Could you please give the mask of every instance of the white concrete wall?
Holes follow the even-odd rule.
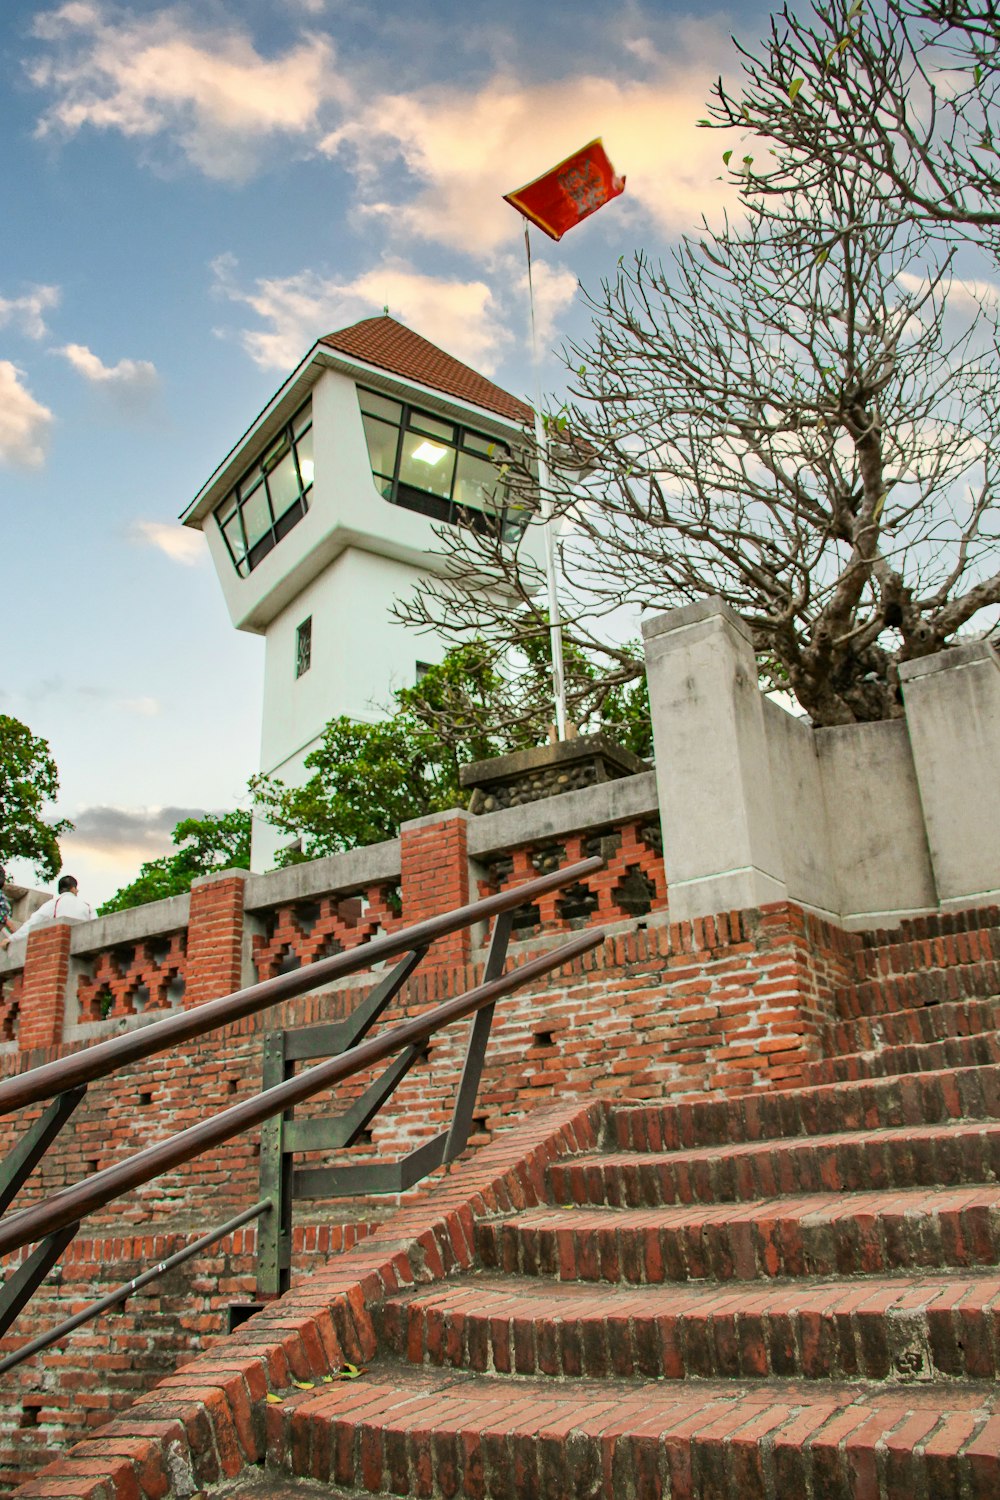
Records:
[[[370,723],[387,716],[394,690],[415,684],[417,661],[437,663],[445,651],[438,638],[410,631],[393,621],[389,612],[393,600],[407,595],[421,576],[419,569],[352,547],[332,562],[269,625],[266,641],[260,768],[292,785],[301,785],[310,774],[304,759],[319,741],[327,721],[339,714]],[[277,850],[289,841],[257,818],[254,823],[252,868],[258,872],[272,867]],[[309,616],[312,620],[311,669],[296,679],[296,628]]]
[[[977,642],[904,665],[901,674],[909,734],[915,758],[921,799],[939,899],[943,909],[1000,903],[1000,660],[987,642]]]
[[[784,864],[773,797],[775,788],[768,770],[767,741],[752,649],[745,627],[729,609],[719,616],[694,604],[642,622],[651,707],[657,781],[664,836],[664,859],[672,912],[682,918],[691,903],[703,912],[756,906],[785,897]]]
[[[852,927],[887,925],[920,912],[1000,900],[1000,662],[986,642],[958,648],[906,665],[902,671],[905,719],[816,730],[763,697],[756,685],[756,666],[749,632],[721,600],[710,600],[643,623],[656,753],[656,770],[672,916],[677,920],[788,898]]]

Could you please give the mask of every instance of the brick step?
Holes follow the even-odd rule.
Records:
[[[248,1483],[237,1481],[235,1487],[229,1484],[219,1487],[213,1487],[201,1493],[223,1500],[322,1500],[357,1500],[362,1493],[355,1489],[349,1491],[339,1487],[334,1488],[311,1480],[295,1479],[278,1479],[265,1477]]]
[[[603,1143],[611,1148],[658,1151],[736,1142],[829,1134],[845,1131],[938,1123],[959,1119],[1000,1120],[1000,1065],[983,1066],[782,1090],[755,1090],[728,1098],[691,1098],[671,1103],[611,1105]]]
[[[775,1281],[765,1286],[694,1284],[647,1286],[640,1291],[619,1286],[469,1276],[390,1299],[379,1312],[380,1346],[409,1362],[492,1373],[581,1378],[798,1377],[812,1380],[862,1378],[870,1380],[957,1377],[988,1380],[1000,1376],[1000,1275],[993,1271],[977,1276],[941,1273],[849,1280]]]
[[[961,1122],[841,1133],[668,1152],[609,1152],[576,1156],[550,1162],[546,1172],[553,1203],[638,1207],[680,1203],[749,1201],[791,1193],[842,1192],[1000,1181],[1000,1122]]]
[[[825,1055],[836,1056],[862,1051],[932,1042],[950,1036],[970,1036],[1000,1028],[1000,998],[969,999],[842,1021],[824,1027],[819,1035]]]
[[[656,1283],[702,1279],[727,1281],[788,1276],[877,1274],[913,1268],[981,1268],[1000,1262],[1000,1187],[970,1186],[800,1196],[751,1202],[639,1209],[539,1207],[505,1218],[476,1224],[476,1243],[483,1268],[512,1274],[557,1276],[563,1280]]]
[[[969,1036],[948,1037],[932,1042],[892,1046],[870,1051],[834,1055],[800,1066],[797,1078],[789,1082],[776,1077],[774,1087],[797,1087],[938,1070],[1000,1063],[1000,1032],[989,1031]]]
[[[740,1495],[780,1500],[809,1495],[831,1500],[932,1496],[937,1500],[993,1500],[1000,1490],[1000,1424],[996,1386],[919,1383],[900,1386],[795,1382],[571,1382],[476,1375],[398,1367],[372,1369],[364,1379],[294,1394],[266,1410],[269,1465],[286,1473],[360,1488],[368,1493],[504,1500],[656,1500],[713,1500]]]
[[[837,1018],[845,1021],[863,1016],[876,1017],[892,1013],[1000,994],[1000,962],[993,960],[940,966],[926,963],[904,964],[897,955],[887,958],[887,972],[883,972],[878,960],[869,965],[865,978],[837,990],[833,998]],[[1000,954],[1000,935],[994,931],[993,940]]]

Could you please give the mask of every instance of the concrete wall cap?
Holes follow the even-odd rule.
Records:
[[[988,662],[1000,669],[1000,661],[995,650],[987,639],[952,646],[934,654],[901,663],[899,667],[899,677],[904,682],[935,673],[976,664],[980,662]]]
[[[459,772],[460,785],[465,788],[494,783],[507,778],[514,779],[526,773],[551,769],[565,764],[600,759],[628,774],[636,774],[648,770],[647,763],[603,733],[595,733],[514,752],[464,765]]]
[[[470,821],[468,851],[473,858],[481,858],[537,841],[577,832],[604,828],[634,817],[658,818],[656,776],[652,770],[513,807],[479,815]]]
[[[467,821],[471,818],[466,808],[451,808],[404,822],[401,826],[401,834],[435,825],[457,821]]]
[[[712,596],[706,599],[683,605],[643,620],[641,626],[643,639],[647,641],[716,618],[727,623],[752,645],[752,635],[748,627],[732,608],[719,596]]]
[[[251,875],[245,887],[245,910],[254,911],[289,901],[304,900],[331,893],[347,892],[383,881],[398,880],[401,868],[400,840],[394,839],[259,874]]]
[[[187,893],[107,914],[90,921],[73,923],[74,930],[71,942],[71,953],[76,954],[93,952],[103,949],[132,944],[150,938],[166,936],[188,927],[190,899]]]
[[[192,890],[225,880],[239,879],[246,881],[250,876],[250,870],[232,867],[212,872],[194,879],[191,886]]]

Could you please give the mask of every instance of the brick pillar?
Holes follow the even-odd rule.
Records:
[[[30,931],[27,937],[19,1015],[18,1043],[21,1052],[57,1044],[62,1041],[67,987],[72,923],[57,920]]]
[[[472,899],[467,842],[468,813],[463,809],[452,809],[403,824],[401,828],[401,884],[403,921],[407,926],[466,904]],[[465,929],[434,943],[425,962],[442,966],[467,963],[471,952],[471,930]]]
[[[243,985],[244,887],[248,871],[228,870],[194,880],[191,888],[188,930],[187,967],[184,1006],[190,1008],[240,989]]]

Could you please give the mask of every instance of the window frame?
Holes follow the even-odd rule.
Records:
[[[299,680],[311,669],[312,661],[312,630],[313,618],[311,614],[296,627],[295,646],[295,681]]]
[[[510,441],[428,410],[405,399],[358,383],[356,388],[369,462],[375,487],[387,502],[428,516],[431,520],[486,530],[492,521],[501,526],[506,537],[508,532],[520,534],[528,518],[513,520],[512,515],[521,516],[522,508],[512,506],[506,499],[491,510],[462,503],[454,499],[463,454],[480,463],[491,458],[487,450],[490,446],[510,458]],[[423,490],[401,477],[405,441],[408,434],[439,444],[449,449],[453,456],[448,496]],[[377,422],[395,432],[395,452],[391,475],[375,472],[367,427],[368,422]],[[399,420],[394,422],[376,409],[366,410],[365,397],[399,407]],[[450,427],[454,437],[449,440],[430,429],[428,424]],[[496,484],[506,492],[506,486],[498,472]]]
[[[312,399],[311,394],[271,439],[257,461],[243,473],[214,511],[214,516],[234,568],[240,578],[247,578],[264,559],[308,512],[314,479],[303,480],[303,459],[299,451],[302,440],[313,433]],[[299,494],[277,514],[271,494],[269,476],[291,454]],[[261,498],[265,501],[269,523],[254,542],[250,545],[244,508]],[[233,533],[242,547],[235,547]]]

